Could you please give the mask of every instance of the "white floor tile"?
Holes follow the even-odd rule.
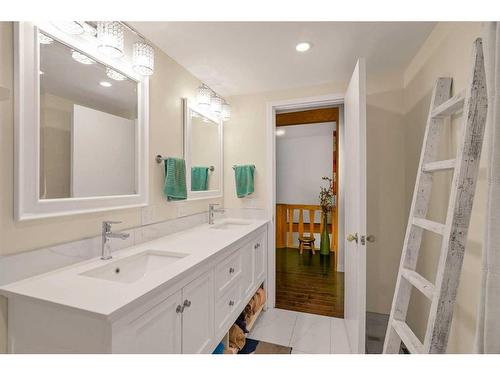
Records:
[[[297,320],[294,328],[290,345],[293,349],[304,352],[322,354],[330,354],[331,336],[331,318],[324,316],[301,313],[297,313]]]
[[[290,346],[290,342],[298,313],[290,311],[277,309],[268,309],[267,311],[263,311],[249,335],[248,337],[254,339],[267,342],[285,346]]]
[[[348,341],[347,333],[344,320],[336,318],[332,318],[331,321],[331,350],[330,348],[332,354],[350,354],[351,352]]]

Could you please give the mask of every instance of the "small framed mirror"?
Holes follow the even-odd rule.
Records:
[[[184,155],[186,163],[186,172],[188,195],[188,199],[199,199],[223,197],[223,122],[216,116],[210,112],[183,98],[184,118]]]
[[[36,25],[28,22],[18,22],[15,29],[16,53],[16,156],[17,190],[16,219],[22,220],[147,205],[148,176],[147,171],[148,97],[148,79],[136,74],[125,61],[116,61],[100,54],[91,39],[64,33],[49,22]]]

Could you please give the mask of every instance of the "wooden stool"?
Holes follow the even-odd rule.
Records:
[[[314,237],[306,236],[303,236],[299,237],[299,253],[302,254],[304,249],[307,250],[311,250],[313,255],[315,254],[315,250],[314,245],[315,239]]]

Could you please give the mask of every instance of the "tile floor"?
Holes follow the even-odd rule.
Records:
[[[350,353],[345,327],[343,319],[278,309],[272,308],[262,313],[259,317],[249,336],[250,338],[276,344],[292,347],[292,354],[346,354]]]

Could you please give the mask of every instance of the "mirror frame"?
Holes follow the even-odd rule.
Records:
[[[224,169],[223,158],[223,121],[212,113],[206,110],[201,109],[197,104],[183,97],[183,110],[184,132],[184,157],[186,165],[186,183],[188,196],[188,200],[195,200],[213,198],[223,198]],[[191,191],[191,142],[192,127],[190,111],[194,111],[216,123],[218,127],[219,155],[219,164],[220,168],[219,179],[219,189],[215,190],[199,191]]]
[[[18,221],[34,219],[146,206],[148,202],[149,176],[148,172],[149,108],[149,79],[134,72],[128,63],[108,58],[97,52],[97,46],[81,36],[74,36],[64,33],[48,22],[37,23],[27,22],[14,22],[14,82],[15,92],[14,125],[15,131],[15,219]],[[136,194],[124,195],[49,199],[40,199],[40,97],[39,65],[40,59],[38,36],[40,30],[56,40],[88,55],[98,62],[120,71],[137,82],[138,91],[136,145]]]

